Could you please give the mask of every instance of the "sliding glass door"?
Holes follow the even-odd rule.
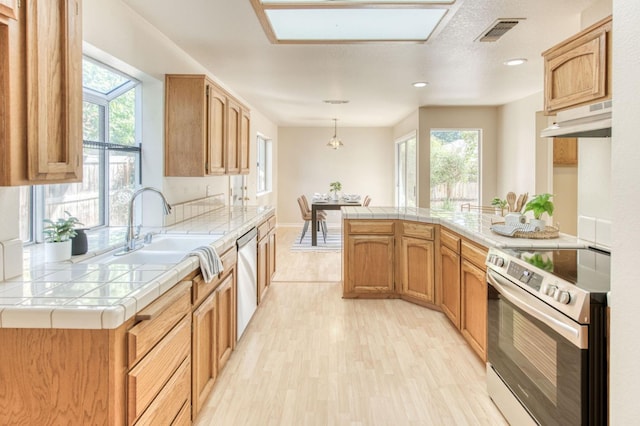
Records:
[[[396,143],[396,206],[401,208],[408,207],[417,207],[417,143],[416,132],[412,133],[397,140]]]

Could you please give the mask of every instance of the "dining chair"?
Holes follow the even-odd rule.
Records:
[[[370,199],[369,195],[366,195],[363,201],[363,206],[369,206],[370,201],[371,203],[371,197]]]
[[[304,220],[304,224],[302,234],[300,240],[300,244],[305,236],[312,218],[312,212],[305,203],[303,197],[298,197],[297,202],[298,202],[302,218]],[[324,241],[326,244],[326,234],[327,230],[326,223],[326,212],[321,211],[317,211],[317,223],[312,226],[319,226],[319,228],[322,232]]]

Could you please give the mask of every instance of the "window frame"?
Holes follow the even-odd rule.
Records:
[[[142,145],[141,141],[142,131],[142,85],[141,81],[123,72],[83,54],[83,60],[87,60],[129,80],[108,93],[102,93],[83,86],[83,104],[86,102],[99,106],[99,141],[83,140],[83,151],[88,148],[99,150],[100,163],[99,168],[99,185],[97,192],[99,199],[99,224],[88,229],[96,229],[110,226],[110,196],[109,171],[110,151],[116,151],[135,152],[137,157],[136,175],[134,179],[134,187],[140,187],[142,180]],[[110,116],[109,103],[130,91],[135,90],[135,101],[134,108],[135,114],[134,137],[135,144],[131,145],[110,142],[110,128],[109,124]],[[45,196],[44,185],[31,185],[29,193],[31,205],[28,227],[31,235],[25,236],[28,240],[23,240],[24,245],[44,241],[43,220],[45,216]]]
[[[432,157],[431,146],[433,133],[442,132],[476,132],[478,136],[477,149],[477,187],[478,205],[481,205],[482,201],[482,160],[483,134],[483,129],[479,127],[445,127],[441,128],[430,128],[428,133],[429,137],[429,145],[430,149],[429,162],[429,190],[430,194],[429,199],[429,207],[433,209],[432,202],[431,163]]]
[[[259,196],[271,193],[273,190],[272,184],[273,162],[273,140],[258,132],[256,139],[256,195]],[[264,175],[264,180],[260,177]]]

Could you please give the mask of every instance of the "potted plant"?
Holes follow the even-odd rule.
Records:
[[[491,205],[495,207],[496,209],[500,209],[500,213],[503,217],[504,214],[504,210],[507,206],[507,201],[499,198],[500,197],[496,197],[491,201]]]
[[[333,192],[333,199],[337,201],[339,199],[338,195],[338,191],[341,191],[342,187],[341,183],[339,181],[335,181],[330,183],[330,192]]]
[[[45,226],[43,231],[45,236],[45,259],[50,262],[57,262],[70,259],[71,255],[71,240],[76,234],[75,226],[81,224],[77,218],[73,216],[67,211],[65,211],[66,218],[58,218],[55,222],[49,219],[44,219]]]
[[[546,212],[549,217],[553,214],[554,209],[554,205],[550,198],[554,195],[547,193],[544,194],[536,195],[525,205],[524,213],[532,210],[534,217],[530,222],[532,224],[537,228],[544,230],[546,226],[546,222],[541,219],[542,215]]]

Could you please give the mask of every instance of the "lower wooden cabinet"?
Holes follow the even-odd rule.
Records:
[[[219,287],[215,291],[217,301],[216,344],[217,367],[219,372],[223,369],[235,348],[236,336],[236,318],[235,273],[233,272],[227,276]]]
[[[235,348],[236,336],[236,265],[235,248],[232,253],[226,252],[221,257],[225,268],[220,277],[216,278],[209,283],[205,283],[200,274],[193,278],[195,289],[209,288],[210,292],[202,302],[193,311],[193,321],[191,346],[192,356],[192,406],[191,415],[194,420],[198,415],[212,390],[218,375],[228,360]],[[197,299],[195,291],[193,298]]]
[[[182,365],[191,365],[191,317],[190,313],[191,282],[187,281],[181,283],[136,315],[137,323],[128,332],[129,350],[129,359],[134,359],[133,364],[129,364],[129,370],[127,374],[127,424],[132,425],[143,419],[166,418],[174,418],[186,400],[190,398],[189,385],[186,393],[182,395],[178,391],[184,387],[184,379],[179,371]],[[173,404],[173,412],[169,410],[169,399]],[[176,314],[175,309],[177,305],[182,307]],[[145,355],[132,357],[132,353]],[[179,397],[179,401],[172,400]]]
[[[192,403],[192,415],[194,419],[198,414],[207,398],[213,388],[218,371],[217,366],[216,343],[218,310],[217,299],[217,292],[213,291],[193,313],[192,326],[192,366],[191,381]]]
[[[261,303],[268,289],[276,269],[276,228],[275,230],[276,221],[275,214],[258,226],[258,264],[257,266],[258,304]]]
[[[460,307],[461,303],[460,292],[460,288],[461,284],[460,279],[460,255],[453,250],[446,246],[441,244],[440,249],[440,275],[442,291],[442,310],[445,314],[456,327],[460,330]]]
[[[346,252],[344,292],[345,297],[361,295],[391,295],[395,292],[394,279],[394,255],[395,239],[394,235],[353,235],[346,239]]]
[[[264,297],[267,290],[269,280],[268,279],[268,238],[266,237],[258,241],[257,254],[257,278],[258,304],[260,304]]]
[[[486,257],[486,250],[463,241],[462,246],[461,279],[461,318],[460,331],[471,347],[482,360],[486,362],[487,326],[487,300],[488,294],[484,261]]]
[[[412,237],[402,236],[400,248],[401,249],[400,260],[400,282],[402,294],[424,302],[431,303],[435,303],[434,268],[435,246],[433,241]]]

